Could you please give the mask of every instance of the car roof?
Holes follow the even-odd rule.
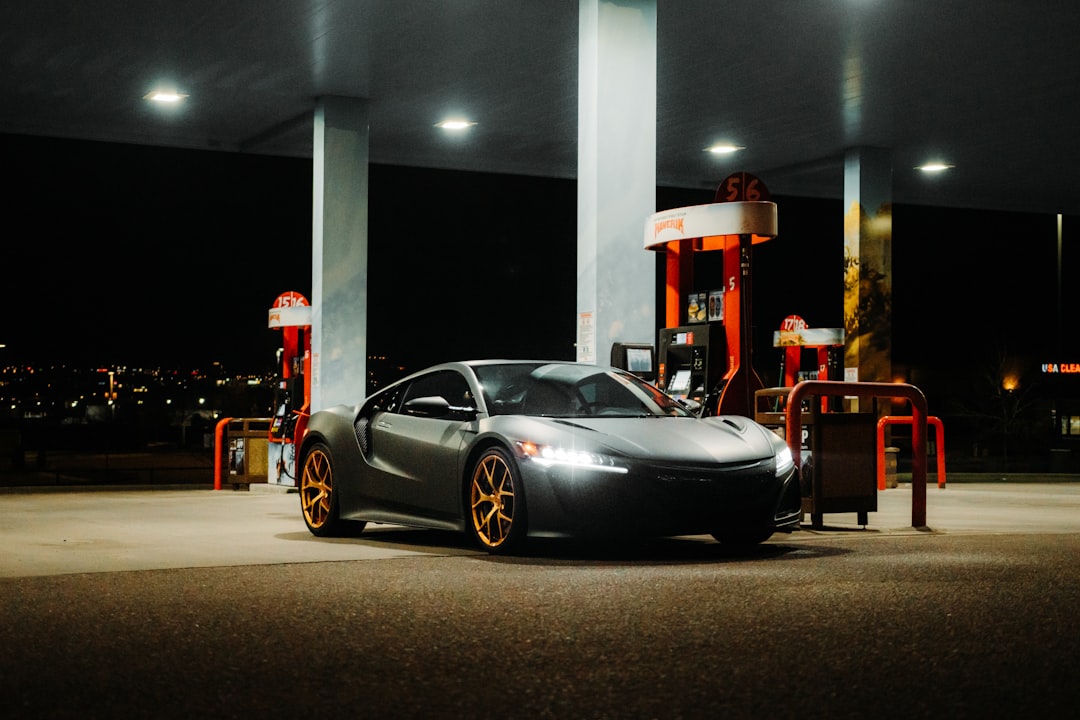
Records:
[[[478,360],[461,361],[463,365],[476,366],[498,364],[585,364],[569,360],[533,359],[484,359]]]
[[[450,361],[432,365],[413,372],[393,382],[383,390],[409,381],[429,372],[444,370],[451,370],[462,371],[466,369],[474,369],[480,367],[500,365],[557,365],[591,367],[600,370],[607,370],[614,369],[606,366],[569,360],[533,359],[479,359],[459,361]]]

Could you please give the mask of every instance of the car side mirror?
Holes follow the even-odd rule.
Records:
[[[446,399],[440,396],[428,396],[411,399],[404,404],[403,409],[405,414],[423,417],[442,417],[450,413],[450,407]]]
[[[436,418],[446,417],[451,415],[470,420],[475,419],[477,411],[476,407],[465,407],[451,406],[446,399],[440,396],[426,396],[412,399],[406,402],[403,407],[404,414],[421,417]]]
[[[677,398],[677,402],[693,414],[700,415],[703,408],[702,403],[690,398]]]

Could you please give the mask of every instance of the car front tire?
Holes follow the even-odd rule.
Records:
[[[314,535],[324,537],[346,534],[344,524],[340,517],[338,500],[335,488],[334,465],[330,449],[325,443],[316,443],[306,452],[301,467],[300,487],[299,491],[304,520],[310,532]],[[363,528],[352,528],[353,532]]]
[[[484,451],[473,467],[466,493],[466,506],[468,513],[466,524],[475,542],[482,548],[493,554],[508,553],[520,547],[526,534],[526,513],[524,491],[514,459],[503,448],[493,447]]]

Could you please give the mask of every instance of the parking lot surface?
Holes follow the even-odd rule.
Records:
[[[198,489],[94,489],[0,492],[0,718],[228,718],[364,717],[513,719],[560,718],[904,718],[1070,717],[1080,701],[1073,670],[1080,661],[1080,565],[1080,484],[995,484],[927,488],[927,528],[911,528],[911,486],[883,490],[865,528],[853,514],[825,514],[823,527],[781,534],[752,549],[728,548],[703,535],[614,545],[538,542],[523,556],[495,557],[476,551],[463,535],[375,524],[358,537],[320,540],[306,532],[295,493]]]

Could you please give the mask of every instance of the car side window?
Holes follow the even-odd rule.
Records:
[[[376,413],[383,412],[395,412],[398,407],[403,388],[399,384],[379,392],[367,399],[354,420],[354,431],[360,447],[365,457],[370,459],[374,449],[371,422]]]
[[[452,408],[476,408],[476,402],[472,395],[467,380],[459,373],[452,370],[443,370],[430,373],[417,378],[410,383],[401,400],[401,407],[411,399],[426,397],[443,397]]]
[[[400,399],[403,388],[399,385],[387,389],[369,398],[361,412],[369,416],[375,412],[396,412],[400,404]]]

